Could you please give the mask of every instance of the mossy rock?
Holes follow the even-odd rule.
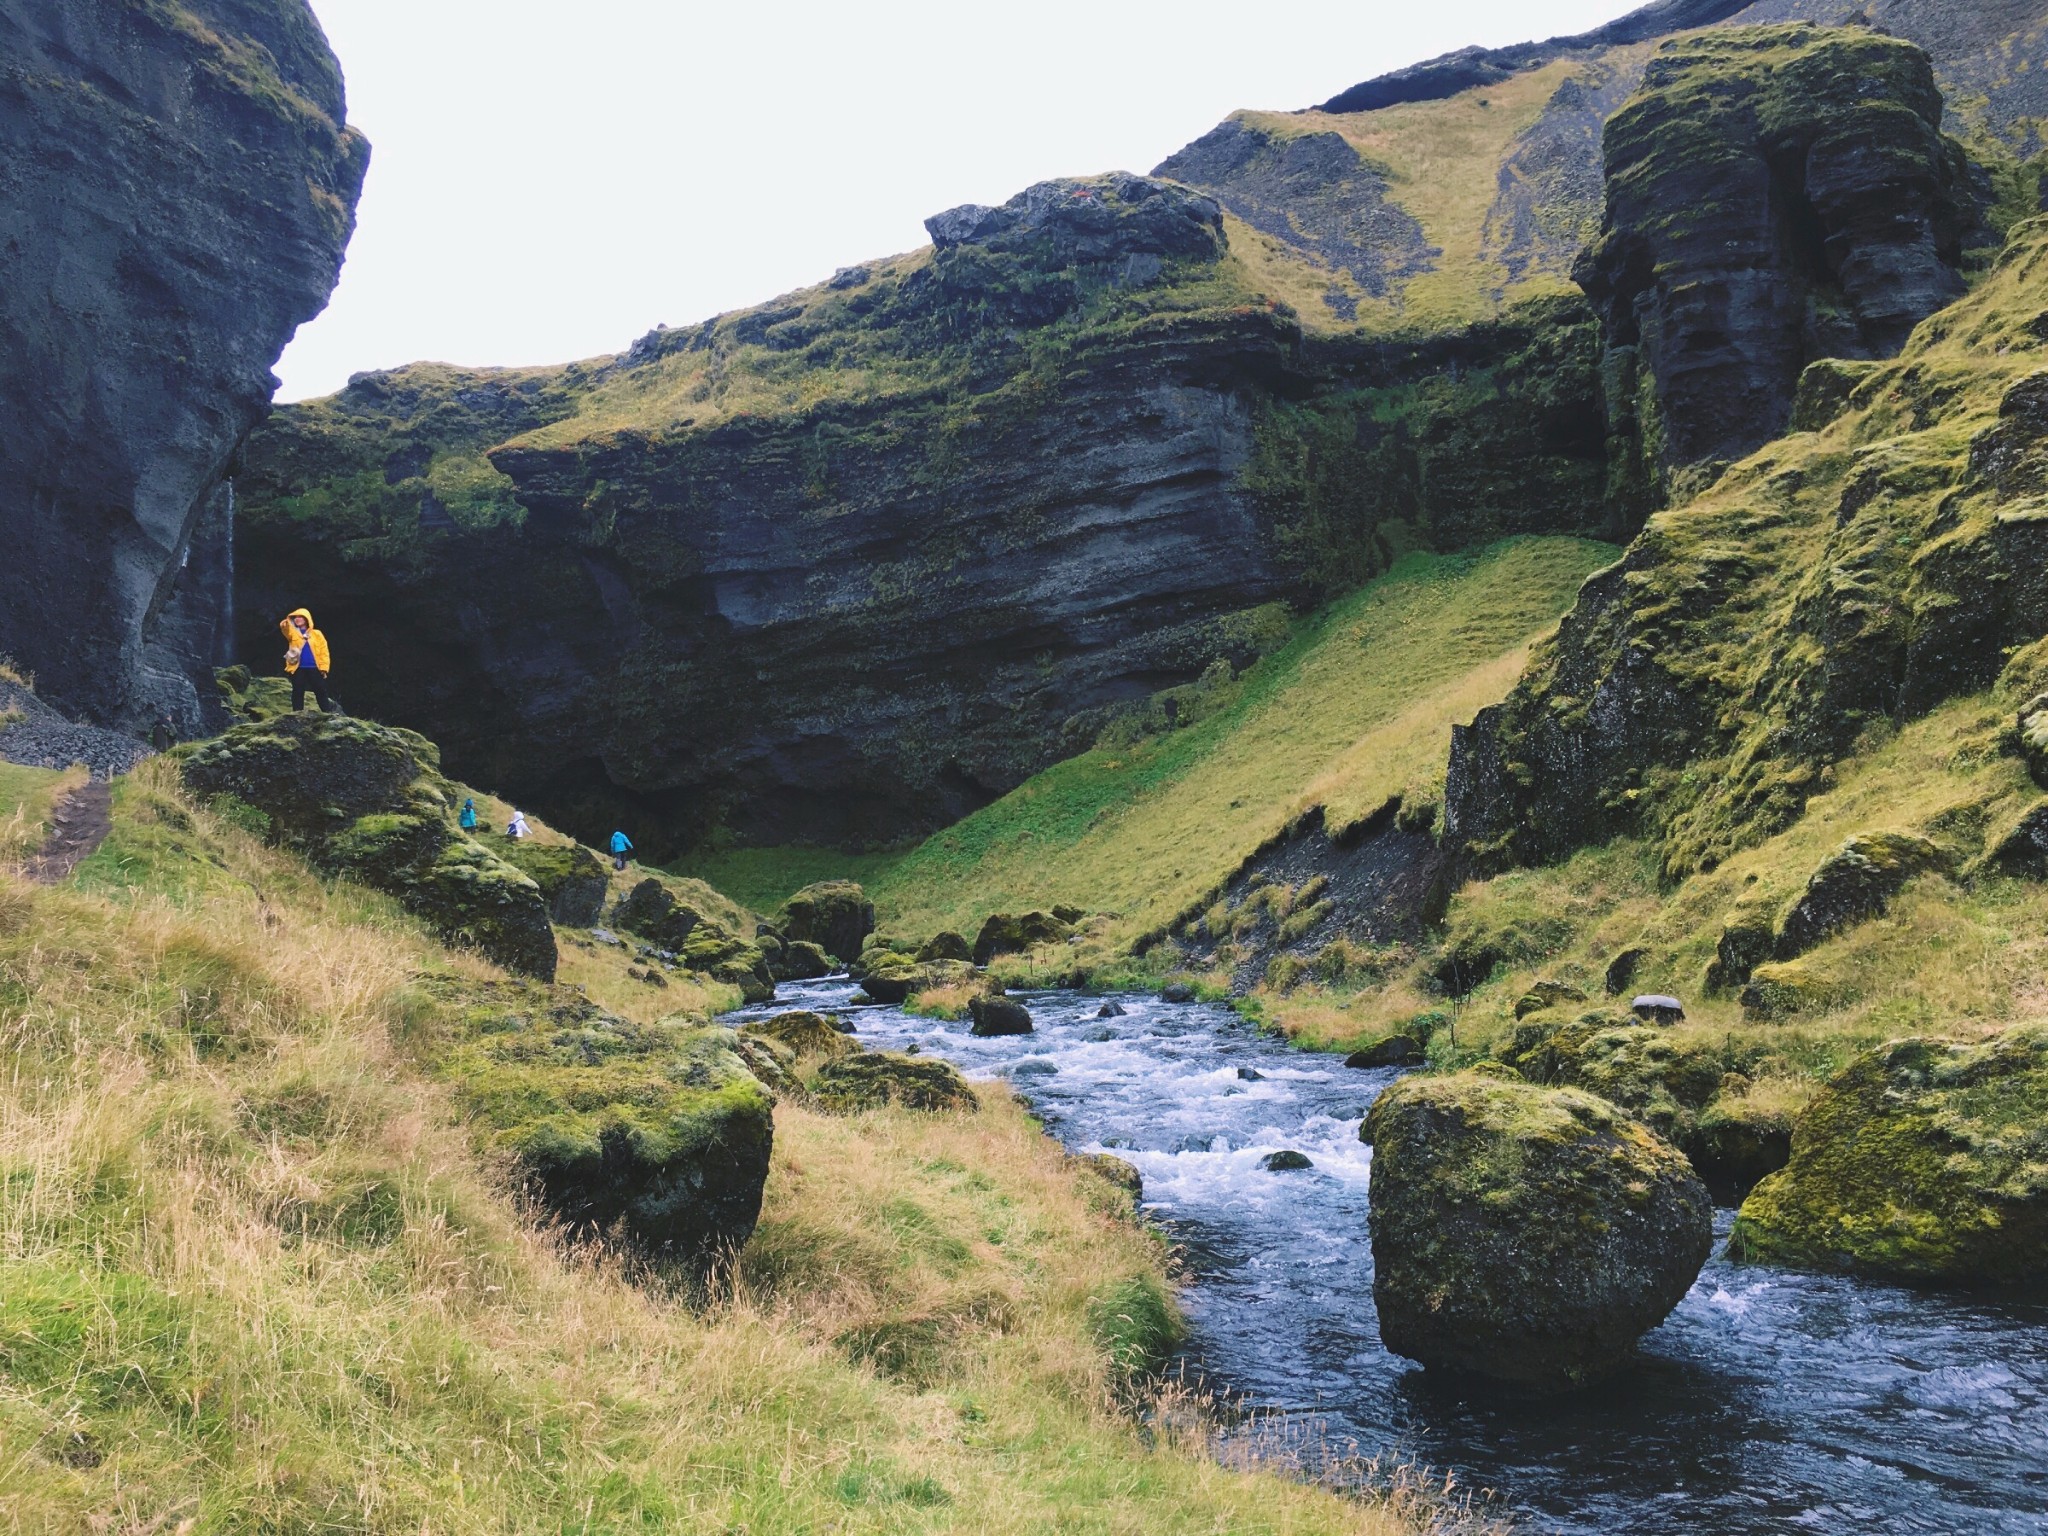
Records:
[[[1692,1128],[1695,1115],[1718,1093],[1728,1063],[1705,1048],[1674,1040],[1666,1030],[1646,1025],[1629,1016],[1595,1012],[1569,1022],[1537,1014],[1522,1021],[1495,1054],[1531,1083],[1585,1089],[1635,1114],[1667,1138],[1679,1140]]]
[[[1554,1008],[1566,1003],[1582,1003],[1587,1001],[1586,993],[1574,985],[1554,980],[1537,980],[1516,1004],[1513,1012],[1518,1020],[1538,1011]]]
[[[1747,1019],[1760,1022],[1776,1022],[1825,1005],[1828,990],[1805,961],[1793,960],[1758,965],[1737,997]]]
[[[1775,945],[1776,957],[1785,960],[1793,959],[1839,933],[1881,915],[1901,889],[1916,876],[1949,868],[1949,858],[1930,840],[1910,833],[1876,832],[1854,835],[1812,873],[1805,890],[1788,908],[1780,924]]]
[[[579,844],[543,844],[531,839],[506,840],[497,849],[498,855],[537,883],[547,902],[552,920],[560,926],[588,928],[599,923],[608,889],[608,878],[604,865],[591,850]]]
[[[772,1097],[758,1080],[734,1033],[684,1016],[645,1026],[614,1017],[570,989],[517,985],[468,985],[456,994],[462,1009],[454,1038],[439,1052],[439,1065],[490,1144],[515,1156],[547,1207],[574,1234],[616,1231],[643,1253],[676,1260],[699,1270],[747,1241],[758,1218],[772,1140]]]
[[[1988,840],[1989,850],[1984,861],[1987,866],[2003,873],[2038,879],[2048,877],[2048,800],[2037,800],[1995,831]]]
[[[1791,430],[1795,432],[1815,432],[1823,430],[1841,417],[1848,408],[1855,390],[1878,370],[1880,363],[1840,358],[1822,358],[1806,366],[1799,379],[1792,409]]]
[[[180,768],[187,787],[207,798],[227,794],[263,813],[271,840],[291,847],[328,875],[345,877],[392,895],[449,941],[470,945],[508,969],[550,981],[558,960],[547,903],[538,884],[484,845],[458,832],[453,823],[454,789],[439,773],[438,749],[417,734],[325,712],[298,714],[240,725],[191,751]]]
[[[1030,1013],[1024,1005],[1008,997],[988,995],[971,997],[969,1007],[972,1019],[971,1032],[974,1036],[989,1037],[1033,1034],[1035,1027]]]
[[[2031,775],[2037,785],[2048,789],[2048,694],[2042,694],[2035,697],[2019,711],[2017,726],[2017,745]]]
[[[848,1113],[891,1107],[923,1111],[978,1111],[980,1105],[967,1081],[952,1064],[938,1058],[887,1052],[864,1051],[828,1062],[818,1071],[814,1091],[818,1105],[833,1112]]]
[[[831,975],[835,967],[834,961],[821,946],[809,941],[785,941],[776,953],[766,957],[770,974],[778,982],[816,979]]]
[[[707,921],[705,915],[692,905],[679,899],[660,879],[650,876],[640,881],[614,905],[611,917],[612,925],[637,934],[662,947],[677,953],[682,952],[699,926]]]
[[[836,1021],[814,1012],[798,1010],[751,1022],[742,1027],[741,1033],[774,1040],[799,1057],[834,1059],[860,1050],[858,1043],[842,1030]]]
[[[1072,926],[1047,912],[1032,911],[1021,915],[995,914],[986,919],[974,944],[972,958],[976,965],[985,966],[998,956],[1013,953],[1024,953],[1040,945],[1063,942],[1072,934]]]
[[[1427,1059],[1423,1043],[1411,1035],[1396,1033],[1348,1054],[1343,1063],[1345,1067],[1364,1070],[1415,1066]]]
[[[790,897],[781,910],[778,926],[787,940],[813,943],[842,962],[850,962],[860,956],[865,940],[875,929],[875,908],[858,883],[841,880],[813,883]]]
[[[1900,1040],[1860,1057],[1830,1081],[1793,1126],[1789,1164],[1757,1185],[1741,1207],[1729,1249],[1738,1258],[1908,1282],[1965,1285],[2040,1285],[2048,1273],[2048,1028],[2015,1029],[1985,1044],[1965,1045],[1920,1038]]]
[[[972,963],[960,961],[939,961],[920,963],[907,957],[892,957],[884,964],[870,964],[861,978],[862,987],[874,1001],[898,1007],[915,994],[935,988],[959,985],[967,982],[980,983],[985,979]]]
[[[1141,1171],[1127,1161],[1107,1153],[1077,1155],[1075,1161],[1128,1195],[1133,1203],[1143,1200],[1143,1181]]]
[[[916,952],[916,959],[925,962],[945,960],[971,961],[973,957],[973,946],[961,935],[951,931],[942,931],[921,945]]]
[[[918,945],[913,941],[890,935],[871,934],[864,943],[860,955],[847,963],[848,975],[855,980],[863,980],[871,969],[914,963],[917,958]]]
[[[1466,1074],[1407,1078],[1379,1096],[1360,1133],[1374,1148],[1370,1225],[1381,1336],[1387,1347],[1428,1367],[1489,1377],[1541,1392],[1583,1387],[1626,1363],[1641,1335],[1662,1321],[1687,1292],[1712,1248],[1711,1200],[1684,1157],[1632,1117],[1590,1094]]]

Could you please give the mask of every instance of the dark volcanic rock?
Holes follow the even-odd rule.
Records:
[[[1639,93],[1607,123],[1604,140],[1607,204],[1602,236],[1574,272],[1604,318],[1618,393],[1651,401],[1632,426],[1640,468],[1653,498],[1673,467],[1740,458],[1786,429],[1803,367],[1818,356],[1881,357],[1897,352],[1916,323],[1964,292],[1959,263],[1982,215],[1964,151],[1940,132],[1943,107],[1928,58],[1919,48],[1865,31],[1780,27],[1709,31],[1667,44],[1649,65]]]
[[[1882,915],[1895,895],[1914,877],[1947,868],[1948,859],[1934,843],[1911,833],[1877,832],[1855,835],[1815,870],[1802,894],[1788,907],[1778,931],[1774,952],[1780,960],[1798,957],[1843,930]]]
[[[172,0],[146,5],[105,0],[5,0],[0,5],[0,244],[7,254],[0,310],[0,542],[0,651],[31,668],[48,700],[71,711],[147,729],[164,712],[187,734],[206,720],[227,603],[224,514],[213,497],[245,433],[266,414],[275,382],[268,371],[297,326],[323,309],[335,282],[367,161],[367,141],[346,126],[341,75],[306,0]]]
[[[494,844],[497,855],[535,881],[547,901],[553,923],[563,926],[588,928],[599,922],[609,885],[603,864],[593,852],[579,844],[542,844],[529,839],[499,841]]]
[[[1379,1327],[1389,1349],[1430,1366],[1491,1377],[1540,1391],[1581,1387],[1626,1363],[1640,1335],[1659,1324],[1685,1294],[1712,1248],[1711,1204],[1707,1191],[1679,1153],[1630,1116],[1581,1091],[1532,1087],[1477,1074],[1403,1080],[1378,1098],[1361,1132],[1373,1147],[1371,1230]]]
[[[1351,1053],[1345,1057],[1343,1066],[1354,1069],[1373,1069],[1420,1065],[1426,1058],[1424,1046],[1409,1035],[1397,1034],[1388,1037],[1371,1046]]]
[[[1033,911],[1022,914],[993,914],[986,919],[976,939],[972,958],[975,965],[986,966],[993,959],[1004,954],[1023,953],[1042,945],[1060,943],[1073,932],[1070,925],[1043,911]]]
[[[993,996],[977,996],[970,999],[971,1033],[977,1036],[1007,1036],[1034,1033],[1034,1024],[1029,1012],[1024,1005],[1010,998]]]

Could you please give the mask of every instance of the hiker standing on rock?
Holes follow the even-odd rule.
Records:
[[[341,712],[327,688],[330,665],[330,650],[324,634],[313,626],[310,610],[300,608],[291,612],[279,625],[288,644],[284,668],[292,683],[293,711],[302,710],[307,689],[312,689],[321,712]]]
[[[627,863],[627,857],[634,846],[623,830],[613,832],[610,842],[610,848],[613,856],[616,871],[624,871]]]

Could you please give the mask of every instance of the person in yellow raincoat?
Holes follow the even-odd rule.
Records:
[[[328,691],[331,654],[326,637],[313,623],[309,610],[302,608],[292,611],[280,624],[280,630],[286,640],[285,671],[292,681],[293,710],[302,710],[307,689],[313,690],[319,708],[324,712],[342,712]]]

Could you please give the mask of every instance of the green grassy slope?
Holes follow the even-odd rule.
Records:
[[[885,924],[919,934],[949,927],[969,931],[989,912],[1066,902],[1120,914],[1119,932],[1134,936],[1168,919],[1219,882],[1251,851],[1311,804],[1325,804],[1335,826],[1359,819],[1392,793],[1440,778],[1450,725],[1502,693],[1522,665],[1527,647],[1568,606],[1579,582],[1614,553],[1609,546],[1566,538],[1507,541],[1473,557],[1410,556],[1391,574],[1318,614],[1291,643],[1234,681],[1180,690],[1180,715],[1194,724],[1117,744],[1113,739],[1053,768],[874,875],[873,893]]]
[[[1422,1529],[1432,1512],[1402,1494],[1366,1503],[1217,1464],[1197,1413],[1141,1437],[1116,1351],[1155,1345],[1171,1325],[1163,1246],[1105,1183],[1078,1168],[998,1089],[969,1117],[881,1111],[845,1119],[782,1103],[762,1223],[726,1287],[707,1305],[599,1250],[570,1248],[539,1228],[505,1168],[483,1157],[420,1045],[451,1026],[438,1010],[439,984],[492,980],[489,965],[439,946],[383,896],[323,881],[184,794],[160,761],[121,783],[112,838],[72,883],[41,889],[0,867],[0,1037],[12,1065],[0,1088],[0,1525],[19,1531],[539,1532],[1234,1532],[1384,1536]],[[29,821],[56,776],[8,776],[0,819]]]

